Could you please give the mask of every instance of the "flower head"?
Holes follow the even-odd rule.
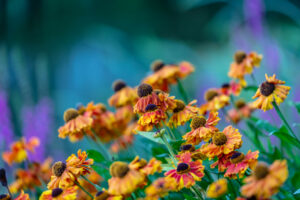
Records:
[[[241,84],[234,81],[230,81],[230,83],[226,83],[222,85],[222,86],[219,90],[220,93],[228,96],[232,95],[237,96],[239,96],[242,89],[242,88]]]
[[[212,158],[216,156],[218,156],[222,154],[228,154],[241,146],[242,142],[241,137],[242,137],[238,130],[234,128],[231,126],[227,126],[223,131],[223,132],[215,132],[212,138],[212,142],[204,145],[201,148],[201,152],[207,156],[207,157]]]
[[[156,180],[149,186],[145,189],[146,196],[146,200],[158,200],[158,199],[168,195],[168,192],[176,190],[176,180],[172,178],[162,177],[163,178],[159,178]]]
[[[96,193],[94,200],[120,200],[124,199],[124,197],[120,195],[114,195],[110,194],[107,190],[104,189]]]
[[[157,160],[158,159],[152,158],[148,163],[146,160],[142,159],[140,159],[137,155],[134,160],[129,164],[132,169],[138,170],[144,174],[148,176],[148,175],[152,175],[157,172],[159,172],[159,174],[162,170],[161,161]]]
[[[287,167],[286,160],[277,160],[270,166],[268,166],[264,163],[258,163],[254,169],[252,175],[246,178],[245,178],[244,182],[246,183],[243,187],[242,185],[241,191],[242,195],[246,197],[250,197],[254,196],[258,199],[263,198],[270,198],[273,194],[277,193],[279,188],[281,187],[288,177],[288,171]]]
[[[201,116],[194,116],[192,119],[191,125],[190,125],[192,130],[182,137],[188,142],[186,143],[189,143],[195,145],[199,144],[202,140],[207,141],[211,138],[214,133],[215,132],[219,130],[215,127],[220,119],[218,116],[218,112],[212,112],[208,115],[210,116],[206,119],[205,117]]]
[[[25,193],[24,193],[23,189],[20,194],[18,194],[20,195],[16,197],[15,200],[30,200],[29,195]]]
[[[220,179],[214,182],[208,186],[207,191],[207,197],[210,198],[218,198],[225,194],[227,191],[227,180],[223,178],[221,179]]]
[[[252,104],[247,104],[244,100],[240,99],[235,102],[235,107],[228,111],[228,120],[232,121],[234,123],[239,123],[242,118],[248,118],[250,117],[252,113],[255,109]]]
[[[194,160],[205,160],[207,157],[203,154],[201,153],[200,149],[195,149],[195,146],[191,144],[182,144],[180,148],[180,150],[179,155],[175,156],[178,158],[180,158],[180,156],[186,152],[192,153],[191,154],[191,158]]]
[[[252,99],[258,98],[257,100],[252,103],[253,107],[260,109],[264,111],[274,108],[273,107],[272,103],[274,102],[278,105],[280,105],[286,98],[289,93],[290,87],[288,86],[282,85],[286,82],[277,79],[275,74],[269,78],[266,73],[265,78],[266,76],[266,81],[261,84],[256,93],[252,98],[254,98]]]
[[[188,151],[180,156],[179,162],[176,169],[173,169],[165,173],[165,176],[175,179],[177,183],[176,186],[176,190],[180,190],[185,187],[189,188],[194,185],[196,181],[200,181],[201,179],[204,175],[204,167],[201,160],[193,161],[192,160],[191,155]]]
[[[219,89],[210,89],[206,91],[204,98],[206,102],[207,103],[202,104],[199,109],[200,110],[200,114],[204,114],[209,111],[211,112],[213,111],[217,111],[222,108],[228,105],[229,105],[229,103],[230,97],[227,95],[221,93]]]
[[[77,190],[78,190],[77,186],[73,186],[65,189],[57,188],[49,190],[43,192],[40,197],[39,200],[76,200],[77,198]]]

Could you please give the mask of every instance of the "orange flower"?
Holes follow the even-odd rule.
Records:
[[[183,125],[193,117],[198,114],[199,109],[195,106],[192,104],[194,104],[198,101],[195,100],[191,102],[187,105],[185,105],[183,101],[179,100],[176,100],[176,106],[173,110],[173,114],[170,118],[168,124],[168,126],[174,127],[176,128]]]
[[[232,95],[237,96],[239,96],[242,89],[242,87],[240,83],[236,83],[235,81],[230,81],[232,82],[223,84],[221,88],[219,89],[221,94],[227,95],[228,96]]]
[[[235,102],[235,108],[232,109],[228,111],[228,120],[231,121],[236,124],[239,123],[242,118],[249,118],[254,110],[256,109],[254,108],[253,108],[252,104],[247,104],[244,100],[240,99]]]
[[[12,193],[16,193],[20,191],[21,190],[25,190],[30,189],[30,190],[34,189],[34,188],[42,185],[37,174],[36,175],[35,171],[29,170],[18,169],[16,172],[16,181],[12,183],[9,187]]]
[[[214,133],[215,132],[219,130],[215,127],[220,119],[218,116],[218,112],[211,112],[207,120],[202,116],[197,116],[193,117],[191,124],[191,126],[190,124],[192,130],[182,137],[190,144],[197,145],[202,141],[202,140],[207,141],[211,138]]]
[[[182,144],[180,148],[180,150],[179,155],[176,155],[177,158],[180,158],[181,154],[183,154],[187,152],[190,152],[191,154],[191,158],[194,160],[205,160],[207,157],[201,153],[200,149],[195,149],[195,146],[191,144]]]
[[[200,106],[199,111],[200,109],[200,114],[206,114],[206,112],[210,111],[217,111],[222,108],[228,105],[229,105],[230,96],[222,94],[218,89],[210,89],[206,91],[204,99],[207,102]]]
[[[201,148],[201,152],[207,156],[207,157],[212,158],[216,156],[218,156],[222,154],[228,154],[241,146],[242,142],[241,137],[242,137],[238,130],[239,129],[236,129],[231,126],[227,126],[223,131],[223,132],[215,132],[212,138],[212,142],[204,145]]]
[[[222,178],[218,180],[209,185],[207,189],[207,197],[209,198],[213,198],[215,199],[220,197],[224,195],[225,194],[226,194],[228,188],[227,187],[227,180],[223,178]]]
[[[244,179],[245,185],[241,187],[241,192],[243,196],[248,197],[255,196],[257,199],[262,198],[269,198],[276,193],[277,193],[279,188],[281,187],[288,177],[288,172],[286,160],[277,160],[270,166],[268,166],[264,163],[258,163],[254,169],[253,174],[250,176]]]
[[[232,152],[228,154],[220,154],[218,157],[217,161],[210,165],[211,168],[216,168],[214,167],[218,166],[218,171],[220,172],[224,172],[230,164],[230,160],[231,156],[235,153],[233,152]]]
[[[39,199],[40,200],[76,200],[77,198],[77,190],[78,190],[77,186],[73,186],[65,189],[64,190],[60,188],[56,188],[51,190],[44,191],[41,195]]]
[[[201,160],[193,161],[192,160],[191,155],[188,151],[180,156],[180,159],[176,169],[173,169],[165,173],[165,176],[170,178],[174,178],[176,181],[176,190],[180,190],[185,187],[189,188],[194,185],[196,181],[201,181],[201,180],[204,175],[204,167]]]
[[[95,183],[93,184],[99,185],[100,182],[103,181],[103,178],[97,173],[93,170],[92,169],[91,173],[86,176],[85,177],[91,182],[86,181],[85,179],[78,179],[79,184],[92,195],[96,195],[98,191],[97,191],[96,187],[92,184],[90,182]],[[79,190],[77,193],[77,199],[80,200],[84,200],[90,197],[84,192],[85,191]]]
[[[129,196],[130,194],[140,187],[144,187],[147,181],[146,182],[146,177],[143,173],[131,167],[133,166],[128,164],[124,162],[116,161],[110,167],[110,173],[112,177],[108,181],[109,188],[108,190],[109,194],[116,195],[121,195],[125,197]]]
[[[228,76],[235,79],[239,79],[242,86],[246,86],[247,84],[244,78],[244,77],[246,74],[250,74],[253,72],[253,68],[256,67],[258,67],[262,59],[262,55],[258,55],[256,52],[252,52],[247,55],[245,52],[241,51],[237,51],[235,54],[234,59],[235,60],[230,66],[230,71],[228,72]]]
[[[120,195],[113,195],[109,193],[104,188],[103,190],[98,192],[95,196],[94,200],[120,200],[125,199]]]
[[[62,188],[63,189],[74,185],[77,180],[77,179],[80,175],[84,175],[90,173],[90,165],[94,164],[92,159],[90,159],[86,160],[87,156],[86,152],[81,152],[81,150],[78,150],[77,155],[78,153],[78,157],[77,157],[73,154],[66,160],[66,164],[60,161],[55,163],[52,167],[52,171],[53,175],[51,176],[51,180],[48,184],[48,189]]]
[[[112,95],[108,101],[110,106],[119,107],[125,106],[128,105],[134,105],[136,102],[138,98],[136,91],[136,90],[128,86],[127,86],[125,82],[121,80],[118,80],[113,83],[113,89],[115,93],[113,96]]]
[[[256,93],[252,98],[254,98],[252,99],[259,98],[254,102],[253,103],[253,107],[260,109],[264,111],[268,110],[273,108],[272,102],[273,103],[274,102],[278,105],[280,105],[286,98],[289,93],[290,87],[288,86],[284,86],[285,81],[283,81],[276,79],[275,73],[272,77],[268,77],[265,73],[266,81],[261,84]]]
[[[162,170],[161,161],[157,160],[158,159],[152,158],[148,163],[146,160],[138,158],[140,157],[138,156],[136,156],[134,160],[129,164],[130,168],[137,170],[138,170],[144,174],[148,176],[148,175],[152,175],[157,172],[160,173]]]
[[[179,73],[178,77],[181,79],[185,78],[193,72],[195,71],[195,70],[194,66],[190,63],[186,61],[182,61],[184,62],[180,62],[178,65],[179,69]]]
[[[143,83],[138,87],[138,91],[137,91],[139,98],[137,102],[134,107],[134,112],[140,114],[146,112],[145,110],[148,104],[153,104],[160,107],[161,103],[160,99],[156,93],[157,92],[153,92],[153,90],[152,86]]]
[[[175,97],[173,96],[169,96],[169,94],[160,90],[156,90],[158,89],[154,90],[154,91],[158,96],[160,101],[160,105],[159,105],[162,110],[165,111],[170,111],[176,108],[177,104],[176,103]]]
[[[24,193],[24,191],[22,190],[18,197],[15,198],[15,200],[30,200],[29,195]]]
[[[140,118],[138,122],[139,126],[138,125],[137,130],[142,131],[150,131],[152,130],[154,126],[159,127],[160,126],[162,121],[166,121],[165,120],[167,117],[165,113],[159,108],[154,104],[148,104],[145,110],[146,111]]]
[[[161,178],[159,178],[156,180],[149,186],[145,189],[146,197],[145,199],[148,200],[157,200],[168,195],[168,192],[173,191],[177,188],[175,187],[177,183],[176,183],[175,179],[171,178],[163,177]]]
[[[69,137],[70,141],[73,142],[77,142],[77,141],[82,139],[87,131],[89,131],[92,125],[93,121],[93,119],[89,117],[78,114],[80,113],[75,109],[72,109],[72,108],[65,111],[64,116],[65,125],[61,126],[58,130],[59,134],[58,137],[63,138]]]
[[[15,162],[16,163],[20,163],[27,159],[28,157],[28,152],[34,152],[34,149],[41,144],[38,138],[36,137],[31,137],[27,143],[25,139],[26,138],[21,138],[21,140],[14,143],[10,146],[11,151],[7,151],[1,154],[4,161],[10,165],[11,165]]]

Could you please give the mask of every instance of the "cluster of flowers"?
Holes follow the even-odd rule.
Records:
[[[60,139],[68,137],[71,142],[76,142],[86,137],[90,139],[99,145],[110,144],[110,153],[101,146],[101,153],[110,164],[109,171],[111,177],[107,181],[108,185],[106,189],[98,185],[104,179],[92,169],[94,162],[85,151],[78,150],[77,155],[71,155],[65,162],[59,161],[53,164],[50,158],[43,163],[27,163],[26,169],[18,170],[16,181],[8,187],[5,174],[1,174],[1,182],[8,188],[9,194],[1,195],[0,199],[12,199],[10,192],[15,193],[22,191],[18,199],[30,199],[22,190],[32,190],[47,183],[47,190],[40,195],[40,200],[57,200],[90,199],[103,200],[124,199],[128,197],[136,197],[137,191],[144,188],[145,195],[139,196],[140,199],[153,200],[167,196],[169,192],[178,192],[187,187],[198,198],[218,198],[224,196],[228,191],[228,180],[242,180],[240,192],[242,196],[236,199],[270,199],[272,195],[276,194],[288,176],[287,164],[285,160],[277,160],[270,166],[262,162],[258,162],[259,151],[249,151],[245,154],[239,151],[243,143],[242,136],[239,130],[230,125],[221,130],[217,126],[220,119],[218,115],[219,111],[226,111],[225,107],[232,104],[233,108],[225,113],[228,120],[235,124],[245,118],[249,118],[255,109],[269,110],[283,102],[290,90],[289,86],[284,86],[284,81],[277,80],[274,74],[270,77],[266,75],[266,81],[259,86],[253,98],[259,98],[253,102],[248,103],[240,99],[234,101],[233,96],[239,96],[241,92],[247,85],[244,76],[252,74],[254,68],[259,66],[262,56],[254,52],[248,54],[238,51],[228,73],[232,80],[220,88],[212,88],[207,90],[204,96],[205,103],[197,107],[195,99],[188,103],[186,94],[180,81],[194,71],[194,67],[188,62],[182,62],[178,64],[166,64],[161,61],[155,61],[151,66],[153,73],[144,79],[138,87],[131,88],[124,81],[118,80],[113,85],[114,94],[108,101],[109,105],[115,108],[115,112],[108,110],[104,104],[91,102],[87,106],[79,105],[76,109],[72,108],[65,111],[64,116],[65,124],[58,129]],[[135,134],[148,135],[153,140],[165,145],[170,155],[165,158],[166,164],[153,157],[149,162],[137,156],[129,164],[122,161],[113,161],[113,154],[125,149],[134,141]],[[13,144],[10,151],[3,153],[3,160],[9,164],[20,163],[27,160],[28,151],[33,151],[39,144],[38,138],[31,138],[28,143],[23,139]],[[172,84],[178,85],[184,100],[177,99],[168,93]],[[207,187],[206,191],[198,184],[206,176],[211,184]],[[215,181],[210,172],[217,167],[217,174],[225,176]],[[180,126],[190,126],[190,130],[183,134],[176,128]],[[180,149],[175,149],[168,141],[180,142]],[[210,166],[211,169],[205,169],[204,162],[209,162],[214,161]],[[156,177],[164,170],[164,177]]]

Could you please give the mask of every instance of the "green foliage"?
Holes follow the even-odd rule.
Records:
[[[300,149],[300,144],[294,137],[290,136],[288,129],[283,125],[279,128],[280,129],[274,131],[269,134],[270,136],[273,135],[277,137],[283,142],[287,144],[289,144],[294,146]]]

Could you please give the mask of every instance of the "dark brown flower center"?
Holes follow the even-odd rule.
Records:
[[[235,152],[230,158],[231,163],[235,164],[241,162],[243,160],[244,160],[245,157],[243,153],[239,152]]]
[[[60,177],[62,175],[66,168],[67,167],[66,164],[60,161],[59,161],[55,163],[54,164],[52,167],[52,172],[55,176]]]
[[[198,160],[205,160],[207,157],[203,154],[199,152],[195,152],[197,153],[193,153],[191,157],[193,158],[191,159]]]
[[[193,130],[197,129],[197,128],[205,126],[206,122],[206,121],[205,117],[201,116],[197,116],[193,117],[191,122],[191,126]]]
[[[0,196],[0,200],[11,200],[11,197],[7,194],[1,194]]]
[[[157,60],[155,61],[151,64],[151,68],[153,72],[156,72],[163,68],[165,65],[161,60]]]
[[[234,56],[234,60],[239,64],[243,62],[243,61],[246,57],[247,56],[245,52],[243,51],[237,51]]]
[[[148,104],[145,109],[146,112],[148,112],[156,110],[158,108],[157,105],[153,104]]]
[[[206,97],[204,97],[206,101],[210,101],[214,99],[214,97],[218,96],[218,92],[216,90],[212,89],[211,89],[207,91],[206,90],[205,96]]]
[[[192,151],[190,152],[195,151],[195,149],[194,145],[190,144],[184,144],[186,145],[182,145],[180,148],[181,151]]]
[[[147,84],[143,83],[138,87],[138,91],[137,92],[139,97],[143,97],[147,96],[151,94],[153,90],[152,86],[151,86]]]
[[[100,191],[96,194],[95,199],[98,200],[106,200],[109,196],[109,194],[105,191]]]
[[[129,171],[130,170],[128,164],[124,162],[118,161],[114,162],[110,167],[110,173],[112,177],[117,177],[121,178],[125,176],[126,176],[126,175]]]
[[[62,195],[63,190],[59,188],[56,188],[52,190],[52,194],[50,195],[54,198],[55,197],[58,197],[61,193]]]
[[[6,172],[4,168],[0,169],[0,181],[2,185],[2,186],[6,187],[8,185],[6,176]]]
[[[259,180],[265,178],[269,173],[269,169],[267,165],[268,164],[266,164],[262,162],[261,162],[257,164],[254,170],[254,176]]]
[[[190,166],[186,163],[179,163],[177,166],[177,170],[176,168],[177,173],[181,174],[184,173],[188,172],[190,170]]]
[[[64,121],[67,122],[71,120],[76,118],[79,114],[77,110],[72,108],[68,109],[64,112]]]
[[[242,99],[240,99],[235,102],[235,107],[239,109],[244,108],[242,107],[246,106],[246,102]]]
[[[224,145],[227,141],[227,138],[225,134],[221,132],[218,132],[214,134],[212,140],[213,144],[217,145],[218,146]]]
[[[260,85],[260,91],[262,95],[267,96],[271,95],[275,89],[275,85],[274,83],[270,83],[266,81],[264,82]]]
[[[172,111],[175,113],[177,113],[183,110],[184,110],[185,106],[185,103],[184,102],[180,100],[176,100],[176,108]]]
[[[114,92],[118,92],[119,91],[125,87],[126,87],[126,83],[124,81],[120,80],[116,80],[113,84],[112,87],[114,91]]]
[[[230,87],[230,84],[229,83],[225,83],[222,85],[222,89],[223,87],[225,89]]]

